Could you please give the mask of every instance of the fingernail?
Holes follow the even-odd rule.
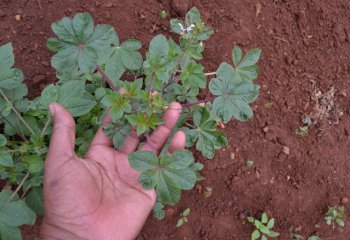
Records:
[[[52,116],[54,116],[55,108],[54,107],[54,103],[53,103],[49,105],[49,111],[51,112]]]

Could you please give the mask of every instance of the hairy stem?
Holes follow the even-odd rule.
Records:
[[[182,107],[188,107],[186,108],[203,103],[205,103],[211,101],[215,99],[215,97],[210,97],[212,98],[209,98],[198,101],[192,103],[188,103],[182,104]]]
[[[186,52],[187,52],[187,48],[185,48],[182,53],[176,66],[174,72],[173,72],[171,77],[168,83],[164,85],[163,90],[164,91],[172,84],[174,83],[176,74],[178,72],[182,72],[178,70],[179,67],[183,59]]]
[[[40,137],[42,138],[44,136],[45,132],[49,125],[51,121],[52,117],[50,114],[48,117],[48,119],[44,127],[41,132]]]
[[[18,186],[13,194],[9,197],[8,202],[12,200],[14,197],[19,191],[22,187],[25,182],[29,176],[29,172],[27,172],[27,173],[22,180]]]
[[[210,73],[205,73],[205,77],[206,76],[216,75],[216,72],[208,72]]]
[[[186,122],[183,124],[194,129],[197,128],[195,126],[187,122]]]
[[[109,86],[112,90],[116,91],[120,90],[113,84],[113,82],[103,71],[100,66],[97,66],[96,69],[102,76],[103,79],[107,82]]]
[[[8,103],[11,105],[11,108],[17,116],[22,122],[31,133],[31,134],[35,135],[35,132],[34,131],[27,123],[22,117],[20,114],[10,101],[1,89],[0,88],[0,93],[2,96],[6,101]]]
[[[153,91],[154,79],[154,74],[153,71],[150,77],[150,80],[148,92],[149,94]]]
[[[22,132],[17,129],[14,125],[5,118],[4,117],[4,121],[8,124],[14,129],[15,129],[20,137],[26,142],[28,142],[28,139],[24,136]]]

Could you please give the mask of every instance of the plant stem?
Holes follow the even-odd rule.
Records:
[[[172,75],[168,83],[164,85],[163,90],[164,91],[174,82],[175,76],[177,72],[182,72],[178,70],[179,67],[182,61],[184,56],[187,51],[187,48],[185,48],[181,55],[173,73],[172,74]]]
[[[184,123],[184,124],[189,127],[193,128],[193,129],[197,128],[195,126],[187,122]]]
[[[4,121],[8,124],[14,129],[15,129],[21,138],[26,142],[28,142],[28,139],[21,133],[23,132],[21,132],[10,122],[5,118],[4,117]]]
[[[148,92],[150,94],[152,92],[154,83],[154,73],[153,71],[150,77],[150,80]]]
[[[27,172],[27,173],[22,180],[18,186],[13,194],[9,197],[8,202],[12,200],[14,197],[19,191],[25,182],[26,180],[29,176],[29,172]]]
[[[215,99],[215,97],[210,97],[212,98],[209,98],[202,100],[191,103],[182,104],[182,107],[190,107],[194,105],[197,105],[201,103],[205,103],[211,101]]]
[[[96,69],[102,76],[104,80],[108,83],[109,87],[113,90],[116,91],[120,90],[113,84],[113,82],[103,71],[98,65],[96,68]]]
[[[13,105],[1,89],[0,88],[0,93],[4,99],[5,99],[7,103],[11,104],[11,108],[15,113],[17,116],[23,123],[26,127],[31,133],[31,134],[35,135],[35,132],[34,131],[27,123],[22,117],[20,114]]]
[[[22,194],[21,199],[25,198],[24,197],[31,187],[31,185],[30,183],[26,190],[24,190]]]
[[[206,76],[216,75],[216,72],[208,72],[210,73],[205,73],[205,77]]]
[[[52,118],[51,114],[50,114],[46,123],[44,127],[41,132],[40,136],[41,138],[45,135],[44,134],[50,123]]]

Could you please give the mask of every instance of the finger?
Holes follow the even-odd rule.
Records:
[[[161,150],[168,138],[173,128],[175,127],[176,123],[180,116],[181,112],[181,104],[177,103],[178,102],[174,102],[169,105],[169,109],[164,113],[163,118],[165,122],[164,124],[157,127],[149,137],[151,142],[147,142],[142,146],[140,150],[147,150],[152,151],[158,154],[160,150]]]
[[[95,135],[90,145],[90,148],[95,145],[102,145],[111,147],[113,146],[112,139],[105,134],[103,130],[104,127],[108,124],[112,123],[110,116],[108,111],[101,125]]]
[[[140,140],[135,131],[133,129],[132,131],[127,137],[126,135],[125,141],[122,147],[118,149],[118,151],[127,154],[129,154],[135,151],[137,148],[140,142]]]
[[[184,149],[186,144],[186,134],[182,131],[177,131],[172,139],[170,143],[169,149],[169,153],[171,153],[176,150],[179,149]]]
[[[49,165],[52,160],[53,164],[59,164],[67,160],[61,156],[66,155],[67,157],[71,157],[75,155],[74,151],[75,145],[75,123],[73,118],[71,114],[62,106],[57,103],[53,103],[48,107],[53,116],[53,130],[51,138],[49,147],[47,160]]]

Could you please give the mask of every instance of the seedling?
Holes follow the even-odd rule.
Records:
[[[309,126],[301,126],[303,127],[299,127],[295,132],[295,134],[296,134],[302,137],[306,137],[308,133],[309,129]]]
[[[246,164],[248,168],[252,168],[254,164],[254,161],[250,160],[249,159],[246,163]]]
[[[307,240],[321,240],[321,238],[317,236],[313,235],[314,236],[310,236]]]
[[[275,222],[274,218],[268,219],[268,217],[266,213],[264,212],[261,217],[261,220],[256,219],[253,217],[247,217],[248,221],[255,227],[255,229],[251,235],[251,240],[256,240],[258,239],[265,240],[269,239],[266,237],[274,238],[279,236],[279,233],[272,230],[273,226],[274,226]]]
[[[183,224],[188,222],[188,218],[187,218],[190,213],[190,208],[185,209],[180,215],[180,218],[177,223],[176,227],[179,227],[183,225]]]
[[[159,13],[159,17],[163,20],[167,18],[168,16],[168,14],[166,10],[161,10]]]
[[[210,187],[206,187],[206,190],[204,192],[204,197],[207,198],[211,197],[213,192],[213,189]]]
[[[333,229],[335,228],[335,223],[337,223],[339,227],[342,227],[342,229],[345,225],[344,219],[345,215],[345,207],[343,206],[332,206],[334,207],[329,207],[327,212],[326,215],[325,220],[327,225],[332,225]]]
[[[239,47],[235,46],[232,50],[232,63],[224,62],[216,69],[209,69],[207,73],[199,61],[203,59],[205,43],[215,31],[205,25],[197,8],[192,8],[182,20],[173,18],[170,22],[171,31],[179,36],[178,42],[163,35],[156,35],[150,42],[145,57],[139,51],[143,45],[137,39],[131,39],[121,42],[113,26],[106,24],[95,25],[91,15],[87,13],[78,13],[73,18],[65,17],[51,25],[56,37],[48,39],[47,46],[54,54],[51,60],[51,65],[56,71],[59,83],[46,86],[38,98],[31,100],[27,99],[27,90],[22,70],[13,67],[14,59],[12,44],[8,43],[0,47],[0,123],[3,133],[0,137],[0,174],[7,184],[17,186],[9,198],[0,198],[0,207],[2,202],[20,201],[21,209],[13,217],[17,224],[9,222],[0,210],[0,221],[10,223],[0,226],[1,239],[20,239],[17,226],[34,221],[28,206],[39,214],[43,213],[42,198],[42,184],[44,160],[46,156],[52,128],[52,122],[48,107],[52,102],[58,102],[69,110],[76,120],[76,148],[78,155],[84,155],[96,130],[109,111],[112,122],[104,127],[104,131],[112,140],[115,148],[123,147],[127,135],[134,134],[155,150],[160,150],[160,156],[148,151],[137,151],[129,156],[129,164],[140,173],[139,183],[146,189],[157,189],[158,203],[155,207],[155,215],[159,218],[164,218],[164,205],[174,205],[180,200],[181,190],[191,190],[203,178],[200,174],[203,164],[197,163],[189,150],[177,150],[172,155],[168,154],[169,140],[163,149],[155,149],[155,144],[150,136],[155,128],[164,123],[161,115],[173,105],[169,103],[176,101],[182,105],[182,113],[174,131],[181,129],[186,133],[187,138],[186,147],[195,146],[208,160],[213,158],[216,150],[228,145],[226,135],[216,126],[218,122],[224,124],[233,119],[245,121],[251,118],[253,114],[250,104],[255,101],[259,93],[259,86],[253,82],[258,76],[259,70],[257,64],[261,53],[261,49],[252,49],[244,55]],[[204,99],[199,99],[199,91],[209,88],[210,96]],[[20,191],[21,198],[16,197]],[[6,195],[10,194],[2,191]]]

